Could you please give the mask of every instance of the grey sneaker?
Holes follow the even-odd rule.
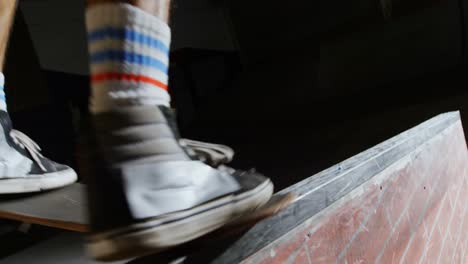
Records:
[[[118,260],[153,253],[190,241],[206,234],[265,204],[270,199],[273,192],[273,184],[269,179],[254,171],[242,172],[223,166],[216,167],[210,166],[198,159],[200,155],[213,164],[225,163],[232,157],[224,147],[180,139],[170,109],[163,107],[132,107],[115,112],[96,115],[95,123],[102,156],[106,158],[96,174],[88,184],[89,189],[91,226],[92,233],[87,237],[87,249],[93,258],[101,260]]]

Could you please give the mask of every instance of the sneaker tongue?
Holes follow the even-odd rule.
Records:
[[[176,120],[177,120],[175,111],[168,107],[164,106],[158,106],[158,107],[163,114],[166,120],[168,125],[171,129],[174,134],[175,138],[179,139],[180,137],[180,133],[179,133],[177,124]]]

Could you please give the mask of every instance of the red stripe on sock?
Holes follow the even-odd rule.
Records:
[[[113,72],[110,72],[106,73],[102,73],[94,75],[92,75],[91,80],[93,82],[98,82],[112,80],[119,80],[132,81],[148,83],[156,86],[157,87],[167,91],[168,90],[168,86],[160,81],[149,77],[148,76],[138,75],[129,74]]]

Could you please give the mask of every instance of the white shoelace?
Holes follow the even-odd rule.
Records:
[[[208,163],[214,166],[218,166],[222,164],[228,163],[232,161],[234,154],[234,150],[231,148],[225,145],[209,143],[187,139],[180,139],[180,144],[189,148],[194,151],[197,156],[203,161]],[[17,130],[12,129],[10,132],[10,135],[14,142],[22,148],[27,150],[32,158],[44,172],[46,169],[43,165],[40,158],[44,156],[40,153],[41,149],[37,143],[35,142],[25,134]]]
[[[17,130],[12,129],[9,133],[14,142],[22,148],[27,150],[32,158],[44,172],[46,169],[41,162],[41,157],[44,157],[40,154],[41,149],[37,143],[35,142],[25,134]]]
[[[180,139],[180,144],[189,148],[194,151],[197,156],[204,162],[206,162],[213,166],[217,166],[224,163],[228,163],[233,160],[234,153],[233,149],[225,145],[209,143],[187,139]]]

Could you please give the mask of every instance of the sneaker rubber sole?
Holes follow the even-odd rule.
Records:
[[[160,216],[136,223],[126,227],[91,235],[87,237],[86,249],[89,255],[96,260],[105,261],[112,261],[131,258],[159,252],[190,241],[207,234],[235,220],[239,217],[255,210],[268,202],[273,193],[273,185],[269,179],[253,189],[245,192],[221,197],[214,200],[193,208]]]
[[[38,175],[32,175],[19,178],[6,178],[0,179],[0,194],[28,193],[33,192],[38,192],[63,187],[69,185],[77,181],[77,175],[74,170],[70,168],[66,170]]]

